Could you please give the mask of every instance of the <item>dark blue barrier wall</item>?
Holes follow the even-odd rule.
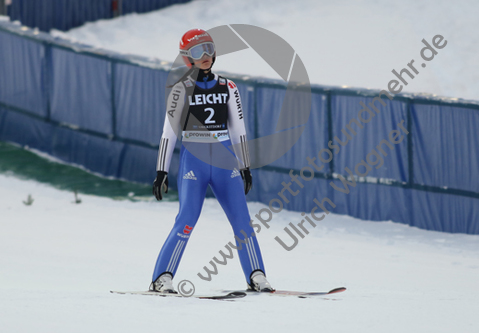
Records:
[[[413,104],[411,112],[413,119],[413,130],[415,134],[413,138],[414,152],[414,181],[426,185],[460,189],[469,191],[478,192],[479,188],[479,138],[477,134],[479,121],[479,113],[477,109],[468,109],[452,106],[441,106],[429,104]]]
[[[391,220],[430,230],[479,234],[479,136],[475,133],[479,125],[479,104],[471,101],[456,101],[417,95],[397,95],[391,100],[383,96],[384,106],[375,101],[376,111],[368,123],[353,123],[363,105],[370,105],[378,95],[379,91],[343,89],[313,86],[311,113],[302,135],[291,150],[269,165],[253,171],[254,186],[247,199],[269,204],[283,188],[282,182],[290,182],[289,171],[300,174],[302,168],[309,166],[307,158],[315,158],[324,168],[308,181],[303,179],[304,187],[291,188],[299,193],[295,196],[283,191],[289,200],[283,204],[286,209],[309,212],[318,204],[313,199],[322,200],[327,197],[335,206],[325,205],[332,212],[375,221]],[[165,115],[165,93],[169,67],[138,57],[127,57],[70,43],[5,22],[0,24],[0,140],[14,142],[40,150],[68,162],[81,165],[94,172],[136,182],[151,183],[155,175],[157,152]],[[286,89],[285,85],[276,81],[234,78],[242,95],[248,138],[257,138],[274,133]],[[396,144],[380,145],[401,122],[403,129],[402,140]],[[336,189],[344,187],[339,177],[348,175],[348,170],[353,171],[355,184],[342,192]],[[170,170],[170,187],[176,188],[178,153],[177,149]],[[330,147],[334,154],[331,162],[319,162],[319,151],[323,159],[329,158],[326,150],[330,143],[338,145],[339,152]],[[370,154],[384,149],[382,165]],[[367,170],[362,161],[367,161],[371,167]]]
[[[47,116],[46,96],[44,92],[45,59],[44,55],[45,49],[41,43],[34,43],[19,36],[4,33],[0,31],[0,91],[0,100],[10,106],[25,110],[40,116]]]
[[[124,14],[133,12],[140,13],[147,12],[175,4],[184,3],[192,0],[121,0],[122,13]]]
[[[381,111],[370,122],[365,124],[358,121],[364,128],[360,128],[356,123],[351,123],[350,127],[357,133],[356,135],[348,129],[346,132],[352,139],[343,147],[339,144],[341,149],[334,161],[335,171],[345,175],[344,168],[349,167],[352,171],[355,165],[365,158],[370,151],[377,146],[380,141],[387,138],[390,131],[398,128],[397,123],[404,119],[406,128],[408,125],[407,106],[407,102],[399,100],[388,100],[386,97],[384,100],[386,107],[379,103],[374,104]],[[343,142],[347,142],[348,138],[342,131],[352,118],[357,119],[358,111],[362,109],[360,102],[368,105],[374,98],[359,96],[348,96],[332,94],[331,98],[332,120],[332,133],[336,136]],[[368,174],[369,177],[383,178],[406,182],[408,178],[408,161],[407,140],[404,141],[394,147],[394,151],[384,157],[384,165],[377,170],[374,166]]]
[[[191,0],[14,0],[9,8],[9,15],[12,20],[19,20],[24,25],[31,27],[36,27],[43,31],[49,31],[53,28],[65,31],[75,27],[83,25],[86,22],[92,22],[101,19],[108,19],[114,17],[115,7],[121,6],[120,11],[122,14],[126,14],[135,12],[140,13],[156,10],[173,4],[184,3]]]
[[[90,130],[107,134],[113,134],[111,88],[111,62],[106,59],[97,58],[86,55],[80,55],[67,50],[51,48],[50,85],[50,112],[51,120],[74,125],[86,130]]]

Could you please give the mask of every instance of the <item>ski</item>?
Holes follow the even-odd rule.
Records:
[[[298,291],[280,290],[276,290],[273,292],[259,292],[251,290],[247,290],[244,292],[248,295],[257,295],[278,296],[284,296],[282,297],[295,296],[301,298],[309,298],[323,296],[330,295],[346,291],[346,287],[339,287],[326,292],[310,292]],[[226,290],[222,292],[231,292]]]
[[[182,296],[181,294],[169,293],[162,293],[151,291],[111,291],[109,292],[114,294],[131,295],[144,295],[151,296],[170,297],[193,298],[203,299],[220,300],[232,300],[245,297],[247,293],[240,291],[235,291],[226,293],[228,294],[216,295],[203,295]]]
[[[312,297],[329,295],[337,293],[343,292],[347,289],[344,287],[339,287],[326,292],[307,292],[295,291],[279,290],[275,290],[275,291],[271,293],[266,293],[275,296],[296,296],[300,298],[305,298]]]

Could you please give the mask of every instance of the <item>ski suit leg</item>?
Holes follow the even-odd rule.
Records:
[[[196,158],[186,149],[182,147],[180,155],[180,164],[178,176],[179,212],[175,220],[175,223],[159,254],[153,274],[153,282],[163,273],[168,272],[174,276],[176,272],[189,239],[200,215],[210,177],[210,166]]]
[[[212,167],[212,179],[210,184],[215,195],[226,214],[229,221],[233,229],[241,265],[247,282],[249,285],[251,273],[256,270],[260,270],[265,271],[261,253],[257,238],[252,227],[250,225],[250,217],[244,192],[244,187],[242,178],[238,171],[229,170]]]

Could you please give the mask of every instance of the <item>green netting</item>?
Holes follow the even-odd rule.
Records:
[[[88,172],[79,168],[54,161],[40,156],[28,150],[9,143],[0,142],[0,174],[12,175],[17,178],[24,179],[33,180],[50,185],[56,188],[82,194],[88,194],[106,197],[121,200],[153,200],[151,185],[134,183],[120,180],[102,177]],[[168,201],[178,201],[178,195],[176,191],[169,190],[168,194],[164,195],[163,200]]]

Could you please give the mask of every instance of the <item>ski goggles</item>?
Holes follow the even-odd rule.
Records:
[[[210,42],[206,42],[206,43],[199,44],[194,46],[188,50],[180,50],[180,54],[184,56],[190,57],[195,60],[198,60],[202,58],[204,54],[205,54],[211,57],[214,55],[215,51],[215,47],[214,43]]]

